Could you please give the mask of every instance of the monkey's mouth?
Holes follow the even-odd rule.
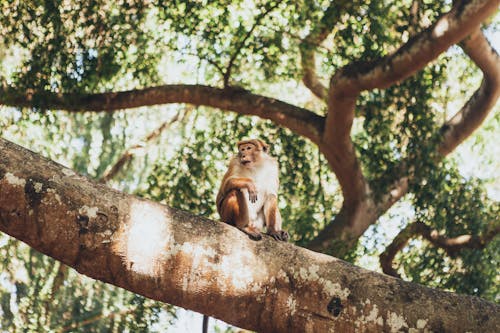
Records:
[[[245,166],[251,163],[251,161],[247,160],[243,161],[240,162]]]

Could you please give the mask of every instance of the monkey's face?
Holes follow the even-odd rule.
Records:
[[[239,145],[238,150],[239,150],[238,154],[239,160],[241,165],[245,167],[250,168],[254,166],[260,161],[262,152],[258,147],[251,143],[246,143]]]

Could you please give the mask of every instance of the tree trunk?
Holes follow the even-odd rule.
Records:
[[[499,306],[481,299],[435,290],[356,267],[338,259],[264,237],[262,241],[253,241],[235,228],[113,190],[78,175],[72,171],[0,138],[0,229],[40,251],[91,277],[151,298],[204,313],[240,327],[265,332],[397,332],[402,331],[471,332],[495,332],[500,324]]]

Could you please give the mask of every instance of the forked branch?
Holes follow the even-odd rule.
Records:
[[[491,46],[480,29],[477,29],[467,38],[460,44],[464,51],[481,70],[483,74],[483,79],[480,86],[471,97],[454,116],[443,124],[440,131],[442,137],[441,142],[437,148],[438,153],[437,158],[441,159],[450,153],[476,130],[493,109],[500,95],[500,58],[498,54]],[[408,191],[408,182],[412,176],[413,172],[411,170],[414,166],[405,161],[401,163],[401,173],[406,176],[395,181],[389,194],[383,198],[379,204],[380,211],[384,211],[391,207],[393,203],[400,199]]]
[[[479,0],[477,1],[457,1],[451,11],[441,16],[433,25],[416,35],[408,42],[391,55],[369,63],[353,63],[341,69],[332,77],[328,94],[328,112],[320,147],[336,175],[341,186],[344,199],[342,209],[334,220],[311,242],[310,247],[315,250],[325,250],[333,240],[340,239],[350,247],[354,246],[357,240],[376,219],[388,209],[408,191],[408,178],[397,179],[389,194],[376,202],[365,179],[350,136],[357,99],[361,91],[377,88],[385,88],[406,78],[418,71],[452,45],[464,39],[472,33],[476,34],[464,43],[472,45],[483,45],[481,34],[477,32],[482,21],[495,12],[500,4],[499,0]],[[490,55],[481,55],[490,58],[481,68],[492,67],[494,79],[486,79],[480,89],[464,108],[471,110],[470,112],[459,112],[462,122],[455,121],[445,125],[444,136],[449,138],[444,140],[442,144],[456,142],[452,149],[476,128],[495,104],[498,94],[496,80],[499,76],[497,71],[498,63],[498,56],[490,51]],[[470,52],[471,58],[479,57],[480,53]],[[456,136],[455,132],[464,133],[463,137]],[[473,116],[472,110],[477,113],[481,116]],[[412,168],[410,164],[403,167]]]

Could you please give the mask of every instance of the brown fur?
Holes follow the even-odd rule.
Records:
[[[261,239],[261,231],[265,224],[268,235],[278,240],[288,241],[288,232],[281,230],[281,217],[277,204],[277,193],[279,184],[278,175],[278,165],[276,160],[267,154],[269,147],[266,143],[258,139],[253,139],[237,142],[238,154],[231,158],[228,169],[222,180],[216,201],[218,211],[222,221],[235,226],[246,233],[253,239]]]

